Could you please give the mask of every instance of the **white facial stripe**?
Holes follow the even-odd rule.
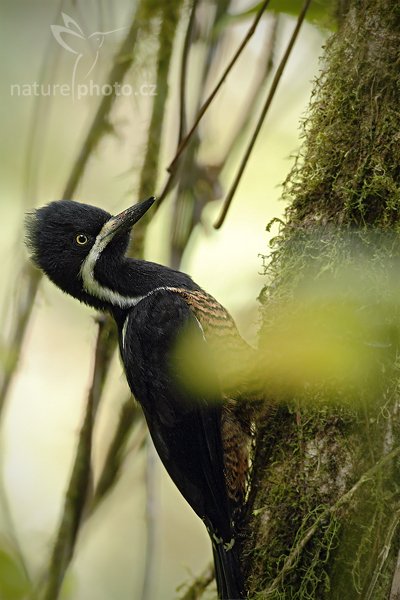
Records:
[[[175,288],[159,287],[144,295],[131,297],[123,295],[103,285],[96,280],[94,274],[94,269],[97,261],[101,254],[113,237],[109,231],[110,223],[106,222],[97,237],[94,244],[86,258],[82,264],[80,271],[85,291],[95,297],[108,302],[113,305],[116,305],[122,308],[128,308],[137,305],[142,299],[159,290],[164,289],[166,290]]]
[[[111,289],[102,285],[95,279],[94,270],[96,263],[102,252],[111,240],[113,236],[108,235],[109,222],[107,222],[98,235],[93,246],[88,255],[82,264],[80,272],[83,282],[84,289],[93,296],[100,299],[123,308],[135,306],[144,296],[130,297],[126,297]]]

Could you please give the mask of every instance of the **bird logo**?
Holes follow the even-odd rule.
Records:
[[[51,25],[51,30],[54,37],[58,44],[66,50],[76,56],[73,68],[71,89],[73,96],[78,72],[80,69],[84,74],[80,79],[87,79],[95,67],[98,61],[101,49],[103,46],[106,36],[126,29],[126,27],[119,28],[107,31],[96,31],[87,35],[76,21],[70,16],[62,12],[63,25]]]

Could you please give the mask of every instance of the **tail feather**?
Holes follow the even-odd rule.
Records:
[[[217,584],[218,598],[225,600],[242,600],[246,598],[243,578],[239,561],[238,549],[233,545],[230,549],[226,549],[226,545],[221,542],[217,542],[212,538],[216,582]]]

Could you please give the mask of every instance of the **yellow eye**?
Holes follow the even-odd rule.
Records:
[[[87,244],[88,240],[88,237],[84,234],[78,234],[75,239],[76,243],[81,246]]]

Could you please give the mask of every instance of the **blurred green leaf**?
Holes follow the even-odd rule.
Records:
[[[269,320],[260,357],[259,380],[264,381],[266,389],[284,390],[297,396],[310,387],[324,388],[323,400],[330,397],[334,401],[381,401],[381,388],[388,376],[382,376],[390,370],[394,378],[398,377],[398,354],[400,346],[400,260],[389,257],[388,250],[392,237],[377,236],[382,244],[381,253],[372,260],[368,254],[358,251],[355,238],[347,240],[355,264],[347,263],[342,251],[330,262],[324,262],[322,243],[314,242],[309,269],[303,265],[299,282],[289,296],[282,295],[280,303],[276,301],[270,305]],[[301,248],[305,248],[301,242],[292,255],[302,256]],[[365,236],[371,246],[375,236]],[[306,394],[312,401],[316,395]]]
[[[30,590],[30,586],[23,569],[19,561],[10,552],[3,548],[0,548],[0,600],[21,600],[26,597],[26,596]]]
[[[328,27],[333,29],[334,23],[332,16],[335,4],[333,0],[315,0],[311,3],[306,16],[306,20],[323,27]],[[304,0],[271,0],[267,10],[278,13],[284,13],[296,17],[298,16],[304,4]],[[257,2],[254,6],[242,12],[233,14],[226,14],[220,20],[217,25],[219,31],[223,28],[237,22],[243,21],[256,14],[262,6],[263,2]]]
[[[336,4],[331,0],[313,0],[307,12],[306,20],[326,27],[329,22],[329,18],[332,14],[333,8]],[[275,12],[282,12],[297,17],[303,6],[305,0],[271,0],[268,9]]]

